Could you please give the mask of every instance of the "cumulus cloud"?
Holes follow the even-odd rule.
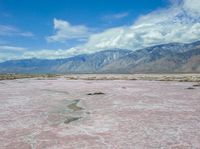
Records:
[[[0,36],[20,36],[29,37],[34,36],[33,33],[29,32],[24,32],[17,28],[13,26],[7,25],[0,25]]]
[[[173,1],[170,7],[165,9],[161,9],[140,17],[133,24],[129,26],[125,26],[108,29],[103,32],[96,34],[90,35],[88,42],[80,47],[83,49],[86,49],[81,51],[89,52],[90,50],[95,51],[93,52],[107,49],[118,48],[126,49],[135,50],[142,48],[159,44],[163,44],[173,42],[178,42],[185,43],[194,41],[200,39],[200,0],[184,0],[182,1]]]
[[[200,1],[198,0],[184,0],[183,5],[183,9],[189,13],[191,15],[195,17],[197,16],[198,18],[200,14],[200,8],[199,10],[200,6]]]
[[[36,52],[27,51],[23,53],[23,58],[29,58],[33,57],[44,58],[63,58],[85,53],[91,53],[103,50],[117,48],[125,49],[136,50],[146,47],[160,44],[164,44],[174,42],[186,43],[195,41],[200,39],[200,0],[170,0],[171,4],[168,8],[162,9],[157,10],[145,15],[139,17],[132,25],[126,26],[122,26],[108,29],[102,32],[90,34],[88,27],[82,25],[74,26],[66,21],[54,19],[54,27],[56,31],[55,35],[46,38],[49,41],[64,41],[72,39],[81,39],[85,38],[87,39],[86,43],[77,46],[70,49],[48,50],[39,50]]]
[[[90,33],[89,34],[89,30],[86,26],[82,25],[74,25],[74,26],[69,23],[69,22],[62,20],[54,19],[54,28],[56,31],[57,32],[53,35],[46,38],[49,42],[61,41],[61,42],[73,39],[79,39],[77,40],[83,39],[88,37]]]

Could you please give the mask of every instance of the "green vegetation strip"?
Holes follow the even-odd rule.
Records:
[[[0,80],[13,80],[17,79],[30,78],[50,78],[57,77],[60,75],[52,74],[0,74]]]

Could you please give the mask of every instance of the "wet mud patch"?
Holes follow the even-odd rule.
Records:
[[[76,121],[82,118],[83,117],[67,117],[65,121],[63,122],[66,124],[70,123],[71,122]]]
[[[81,100],[75,100],[70,104],[69,103],[68,108],[74,111],[79,111],[85,109],[77,105],[80,101]]]
[[[189,87],[185,89],[191,90],[194,90],[196,88],[192,87]]]
[[[194,84],[193,87],[200,87],[200,83],[196,84]]]
[[[70,109],[72,111],[71,115],[67,116],[65,121],[63,122],[66,124],[70,123],[74,121],[76,121],[84,117],[81,115],[86,114],[88,113],[83,111],[84,112],[80,112],[85,109],[84,108],[78,105],[80,101],[81,100],[72,100],[74,101],[70,101],[72,102],[67,106],[69,110]]]
[[[101,92],[96,92],[92,93],[88,93],[87,95],[91,96],[98,95],[105,95],[105,93]]]
[[[54,125],[64,124],[68,124],[75,121],[79,120],[85,117],[90,113],[85,109],[83,101],[79,99],[75,99],[77,100],[63,100],[60,104],[56,106],[56,110],[55,110],[49,115],[54,118],[52,119],[50,119],[51,124]]]

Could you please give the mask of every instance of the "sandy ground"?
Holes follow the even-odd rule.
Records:
[[[30,79],[8,80],[0,81],[0,149],[78,149],[82,148],[93,149],[152,149],[169,149],[196,149],[200,148],[200,87],[191,88],[195,83],[184,82],[127,80],[68,80],[64,78],[59,78],[50,80]],[[99,92],[105,94],[94,94]]]

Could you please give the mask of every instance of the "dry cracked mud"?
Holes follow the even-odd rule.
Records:
[[[134,148],[141,149],[153,149],[157,148],[168,149],[196,149],[200,148],[200,88],[189,82],[154,81],[130,80],[67,80],[63,78],[49,80],[35,79],[5,80],[0,82],[0,149],[78,149],[82,148],[93,149],[130,149]],[[105,93],[101,96],[97,95],[88,96],[87,93],[96,93],[99,92]],[[190,91],[190,87],[195,88]]]

